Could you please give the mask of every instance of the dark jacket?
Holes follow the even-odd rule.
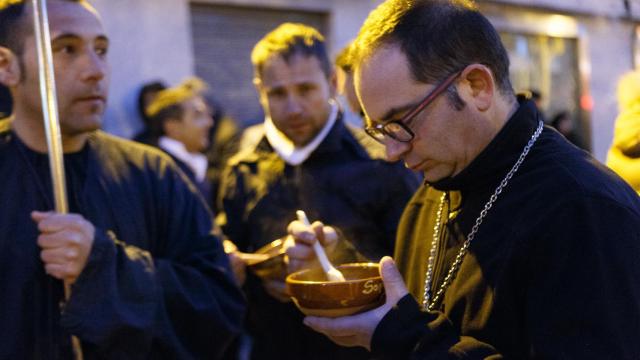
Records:
[[[209,178],[205,177],[201,182],[196,178],[196,174],[194,170],[185,162],[178,158],[168,151],[162,148],[159,148],[171,157],[171,158],[185,175],[196,188],[210,209],[213,209],[214,201],[214,197],[212,194],[212,185]]]
[[[420,189],[409,204],[399,227],[396,259],[411,292],[381,321],[374,334],[371,347],[375,353],[390,359],[414,358],[418,359],[481,358],[536,359],[640,359],[640,224],[640,202],[634,191],[619,178],[585,152],[571,145],[555,131],[545,128],[528,155],[486,216],[462,263],[455,279],[433,312],[421,312],[414,297],[422,302],[426,267],[439,199],[442,193],[436,189],[451,192],[451,203],[444,209],[450,213],[436,258],[432,288],[437,290],[485,203],[514,164],[535,130],[540,117],[531,103],[523,101],[515,114],[485,150],[457,176]]]
[[[375,261],[393,251],[396,226],[402,210],[418,184],[418,178],[399,163],[390,163],[371,156],[376,151],[380,154],[381,147],[368,138],[361,130],[348,129],[339,119],[324,140],[305,162],[298,166],[287,165],[273,150],[266,139],[262,138],[254,148],[243,151],[230,160],[230,166],[223,180],[221,198],[224,211],[220,217],[223,233],[243,251],[250,252],[271,241],[286,235],[287,225],[296,218],[296,209],[304,209],[311,221],[318,220],[338,228],[360,253]],[[249,327],[255,337],[254,358],[273,358],[312,359],[363,357],[368,356],[363,349],[345,349],[331,343],[325,337],[310,330],[302,324],[302,315],[292,303],[282,304],[265,293],[258,279],[249,276],[246,286],[250,304]]]
[[[30,216],[32,210],[49,211],[52,207],[52,196],[46,156],[29,150],[4,124],[0,136],[0,188],[4,189],[0,196],[1,211],[0,226],[0,359],[49,359],[68,358],[69,332],[79,337],[83,345],[85,359],[105,358],[134,359],[188,359],[217,358],[240,328],[244,307],[242,295],[234,284],[227,259],[218,240],[212,233],[211,215],[202,201],[169,158],[158,151],[98,132],[93,133],[84,149],[78,153],[65,155],[70,210],[82,214],[97,229],[87,265],[72,288],[72,295],[60,314],[59,304],[62,299],[62,283],[45,274],[36,242],[38,231]]]

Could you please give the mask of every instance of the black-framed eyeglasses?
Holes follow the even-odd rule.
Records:
[[[398,120],[392,120],[382,124],[375,124],[365,127],[365,132],[375,140],[384,144],[388,137],[400,142],[411,142],[416,135],[408,126],[415,117],[430,104],[453,83],[462,71],[458,71],[450,75],[443,81],[438,84],[432,91],[427,94],[423,100],[404,116]]]

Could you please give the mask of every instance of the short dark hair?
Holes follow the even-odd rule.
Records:
[[[156,94],[162,90],[166,89],[167,87],[164,82],[158,80],[146,83],[140,89],[138,93],[137,101],[138,111],[140,115],[146,126],[150,126],[150,117],[146,115],[146,109],[149,104],[146,99],[149,94]]]
[[[164,124],[168,121],[173,120],[177,120],[181,119],[184,115],[184,107],[180,102],[175,104],[171,105],[164,108],[154,115],[149,118],[150,122],[148,128],[153,136],[157,138],[166,135],[164,129]]]
[[[509,78],[509,58],[497,32],[488,20],[476,8],[471,0],[388,0],[372,11],[361,29],[356,42],[353,58],[356,67],[379,47],[387,45],[398,45],[407,58],[414,78],[422,83],[434,83],[472,63],[479,63],[488,67],[492,72],[499,89],[505,95],[514,95],[513,89]]]
[[[288,64],[293,55],[315,56],[319,61],[323,71],[328,78],[331,73],[331,66],[325,44],[325,38],[315,28],[299,23],[283,23],[275,29],[264,36],[254,47],[251,56],[251,60],[254,67],[255,76],[260,78],[266,61],[275,54],[280,55]]]
[[[18,55],[22,54],[24,45],[23,41],[27,34],[31,31],[25,21],[23,21],[25,13],[25,1],[19,1],[13,2],[9,1],[6,5],[0,7],[0,46],[8,48],[14,53]]]
[[[0,1],[0,46],[8,48],[15,54],[19,56],[22,55],[24,48],[24,41],[25,37],[33,32],[33,27],[24,21],[25,17],[26,0],[8,0],[6,1]],[[85,3],[85,0],[63,0],[72,2]]]
[[[563,110],[554,115],[549,123],[551,126],[557,129],[562,121],[565,120],[571,120],[571,116],[569,112],[564,110]]]
[[[534,101],[538,101],[542,99],[542,96],[540,91],[536,89],[531,89],[527,91],[530,95],[530,98]]]

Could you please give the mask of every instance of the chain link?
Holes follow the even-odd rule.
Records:
[[[432,311],[435,305],[451,283],[455,278],[457,271],[465,256],[469,247],[485,217],[510,180],[515,174],[540,135],[543,129],[543,122],[540,121],[536,130],[524,148],[518,159],[505,177],[500,183],[476,219],[475,223],[455,258],[445,278],[431,300],[431,285],[434,265],[440,232],[442,211],[444,206],[444,202],[446,198],[446,194],[442,195],[436,216],[437,216],[433,231],[434,232],[430,250],[427,269],[425,277],[424,293],[422,305],[424,310]]]

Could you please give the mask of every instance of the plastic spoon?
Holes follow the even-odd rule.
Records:
[[[313,244],[313,248],[320,263],[327,277],[331,281],[345,281],[343,274],[332,265],[328,259],[326,254],[322,246],[317,239]],[[311,225],[304,211],[298,210],[296,212],[298,220],[308,227],[312,226]]]

